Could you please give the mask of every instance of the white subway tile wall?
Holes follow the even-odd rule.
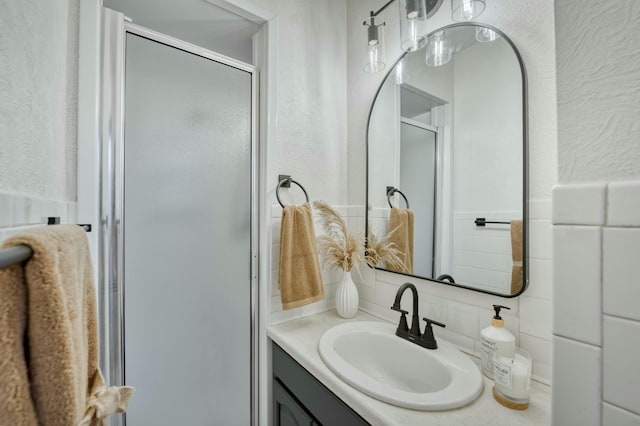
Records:
[[[25,196],[20,194],[6,193],[0,193],[0,242],[7,238],[20,232],[30,227],[41,225],[46,223],[48,217],[59,217],[62,223],[75,223],[76,219],[76,202],[68,202]]]
[[[552,306],[551,301],[547,300],[528,297],[522,297],[520,301],[520,332],[527,335],[534,336],[550,341],[552,336],[552,322],[551,318]]]
[[[640,181],[555,186],[553,193],[554,253],[553,329],[554,337],[552,421],[554,425],[576,424],[613,425],[617,426],[640,425],[640,371],[636,365],[640,356],[640,314],[637,305],[640,295]],[[576,204],[569,214],[568,199]],[[599,212],[607,212],[602,221]],[[580,209],[593,209],[587,213]]]
[[[604,315],[603,328],[603,399],[608,402],[640,414],[640,369],[637,364],[640,359],[640,322],[612,317]]]
[[[640,298],[640,227],[631,229],[625,228],[605,228],[603,235],[603,310],[605,314],[613,315],[640,321],[640,309],[638,305]]]
[[[554,303],[553,315],[555,320],[553,330],[556,335],[600,346],[601,334],[600,316],[601,308],[601,228],[597,226],[579,226],[557,225],[554,228],[554,283],[559,284],[554,286],[553,301],[560,300],[566,303]]]
[[[560,224],[585,225],[603,225],[605,222],[605,184],[598,183],[596,184],[582,184],[558,186],[554,188],[552,197],[553,203],[553,224]]]
[[[468,211],[459,211],[454,213],[453,227],[454,227],[453,255],[452,275],[459,281],[490,291],[501,293],[509,292],[512,266],[510,227],[502,225],[489,225],[485,227],[476,226],[474,222],[476,218],[481,217],[491,221],[509,221],[516,217],[521,217],[521,212],[501,211],[484,211],[480,212]]]
[[[618,182],[610,183],[608,187],[608,195],[607,218],[609,226],[627,226],[640,227],[640,181],[624,181]]]
[[[608,426],[640,426],[640,416],[607,403],[603,403],[602,413],[603,417],[603,421],[602,424]]]
[[[7,194],[0,194],[0,230],[12,226],[12,196]]]
[[[601,348],[554,335],[553,342],[553,377],[552,408],[552,424],[559,426],[569,425],[596,426],[600,425],[601,411],[602,380],[600,367],[602,358]]]

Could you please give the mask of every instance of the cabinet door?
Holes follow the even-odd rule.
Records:
[[[273,426],[304,426],[302,425],[314,426],[319,425],[310,414],[306,411],[304,407],[297,402],[280,383],[278,380],[273,380],[274,417]]]
[[[369,423],[354,411],[328,389],[295,360],[281,348],[273,342],[272,349],[272,360],[274,383],[278,382],[293,400],[300,406],[304,407],[304,411],[314,419],[316,425],[339,426],[369,426]],[[278,408],[274,404],[274,419]],[[273,425],[279,425],[275,421]]]

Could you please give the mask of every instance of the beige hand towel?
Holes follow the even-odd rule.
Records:
[[[388,229],[392,231],[388,241],[393,242],[401,253],[400,257],[404,264],[404,267],[396,268],[387,264],[387,269],[394,271],[412,274],[413,270],[414,228],[414,215],[412,211],[408,209],[401,209],[392,207],[390,213]]]
[[[280,235],[279,270],[278,285],[280,289],[282,303],[285,310],[307,305],[324,299],[324,291],[318,258],[316,239],[310,205],[306,203],[300,206],[287,205],[283,208]]]
[[[523,220],[512,220],[510,224],[512,259],[513,265],[512,265],[511,288],[511,294],[516,294],[522,289],[523,283]]]
[[[24,266],[16,265],[0,270],[0,425],[19,426],[23,425],[70,426],[79,424],[102,425],[102,420],[95,416],[87,422],[83,420],[91,409],[93,398],[101,398],[100,392],[105,386],[98,367],[98,349],[96,319],[96,300],[90,256],[85,231],[77,225],[57,225],[35,228],[7,240],[2,247],[24,244],[31,247],[34,253]],[[107,415],[124,407],[134,389],[122,388],[120,405],[104,403],[112,408]]]

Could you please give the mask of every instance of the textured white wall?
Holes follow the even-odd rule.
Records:
[[[278,17],[278,88],[277,92],[276,173],[288,173],[304,185],[312,199],[323,199],[333,204],[347,204],[347,97],[346,0],[278,0],[272,9]]]
[[[255,5],[268,10],[277,18],[276,37],[277,61],[275,69],[277,84],[275,92],[275,109],[268,112],[275,118],[274,145],[266,149],[271,156],[267,162],[267,179],[273,179],[274,185],[266,190],[267,202],[273,204],[272,213],[271,241],[272,245],[270,291],[272,295],[269,322],[277,322],[323,311],[332,305],[334,285],[338,276],[330,271],[323,271],[327,297],[324,301],[300,308],[282,311],[277,286],[277,270],[279,226],[281,210],[275,199],[276,174],[289,174],[305,187],[311,200],[324,199],[336,207],[347,203],[347,97],[346,0],[251,0]],[[283,203],[300,203],[304,198],[300,190],[293,184],[291,189],[279,191]],[[349,208],[341,210],[344,217],[349,217]],[[316,223],[316,232],[323,232]]]
[[[78,24],[79,0],[26,0],[22,1],[0,0],[0,40],[2,44],[0,50],[0,144],[0,191],[66,201],[76,199],[77,108]]]
[[[0,242],[28,227],[40,225],[45,217],[56,216],[69,223],[75,222],[77,127],[77,69],[79,0],[0,0]]]
[[[561,183],[630,179],[640,177],[640,68],[640,31],[638,31],[640,19],[640,3],[636,0],[620,0],[613,4],[604,2],[574,2],[566,1],[556,1],[558,116],[558,174]]]
[[[271,12],[277,17],[277,68],[276,111],[269,111],[275,115],[275,158],[269,159],[274,170],[267,170],[269,174],[289,174],[306,188],[311,199],[322,199],[337,205],[347,203],[347,97],[346,0],[248,0],[246,1]],[[292,191],[280,191],[283,202],[299,203],[304,198],[294,188]],[[275,188],[266,194],[275,203]]]

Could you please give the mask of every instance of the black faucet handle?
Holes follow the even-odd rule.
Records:
[[[401,313],[401,315],[398,326],[396,330],[396,334],[399,335],[405,333],[407,333],[409,329],[407,321],[406,316],[408,313],[408,311],[403,310],[398,307],[393,306],[391,309],[397,311]]]
[[[402,309],[398,306],[395,306],[395,305],[390,308],[391,309],[395,311],[399,312],[404,315],[408,314],[408,311]]]
[[[424,317],[423,320],[426,321],[426,325],[425,330],[422,336],[423,344],[421,345],[428,349],[437,349],[437,343],[433,331],[432,324],[445,328],[445,324],[432,320],[428,318]]]
[[[433,324],[444,328],[447,326],[443,323],[441,323],[431,319],[424,317],[423,316],[423,320],[426,321],[427,325],[427,327],[430,327],[432,323]]]

